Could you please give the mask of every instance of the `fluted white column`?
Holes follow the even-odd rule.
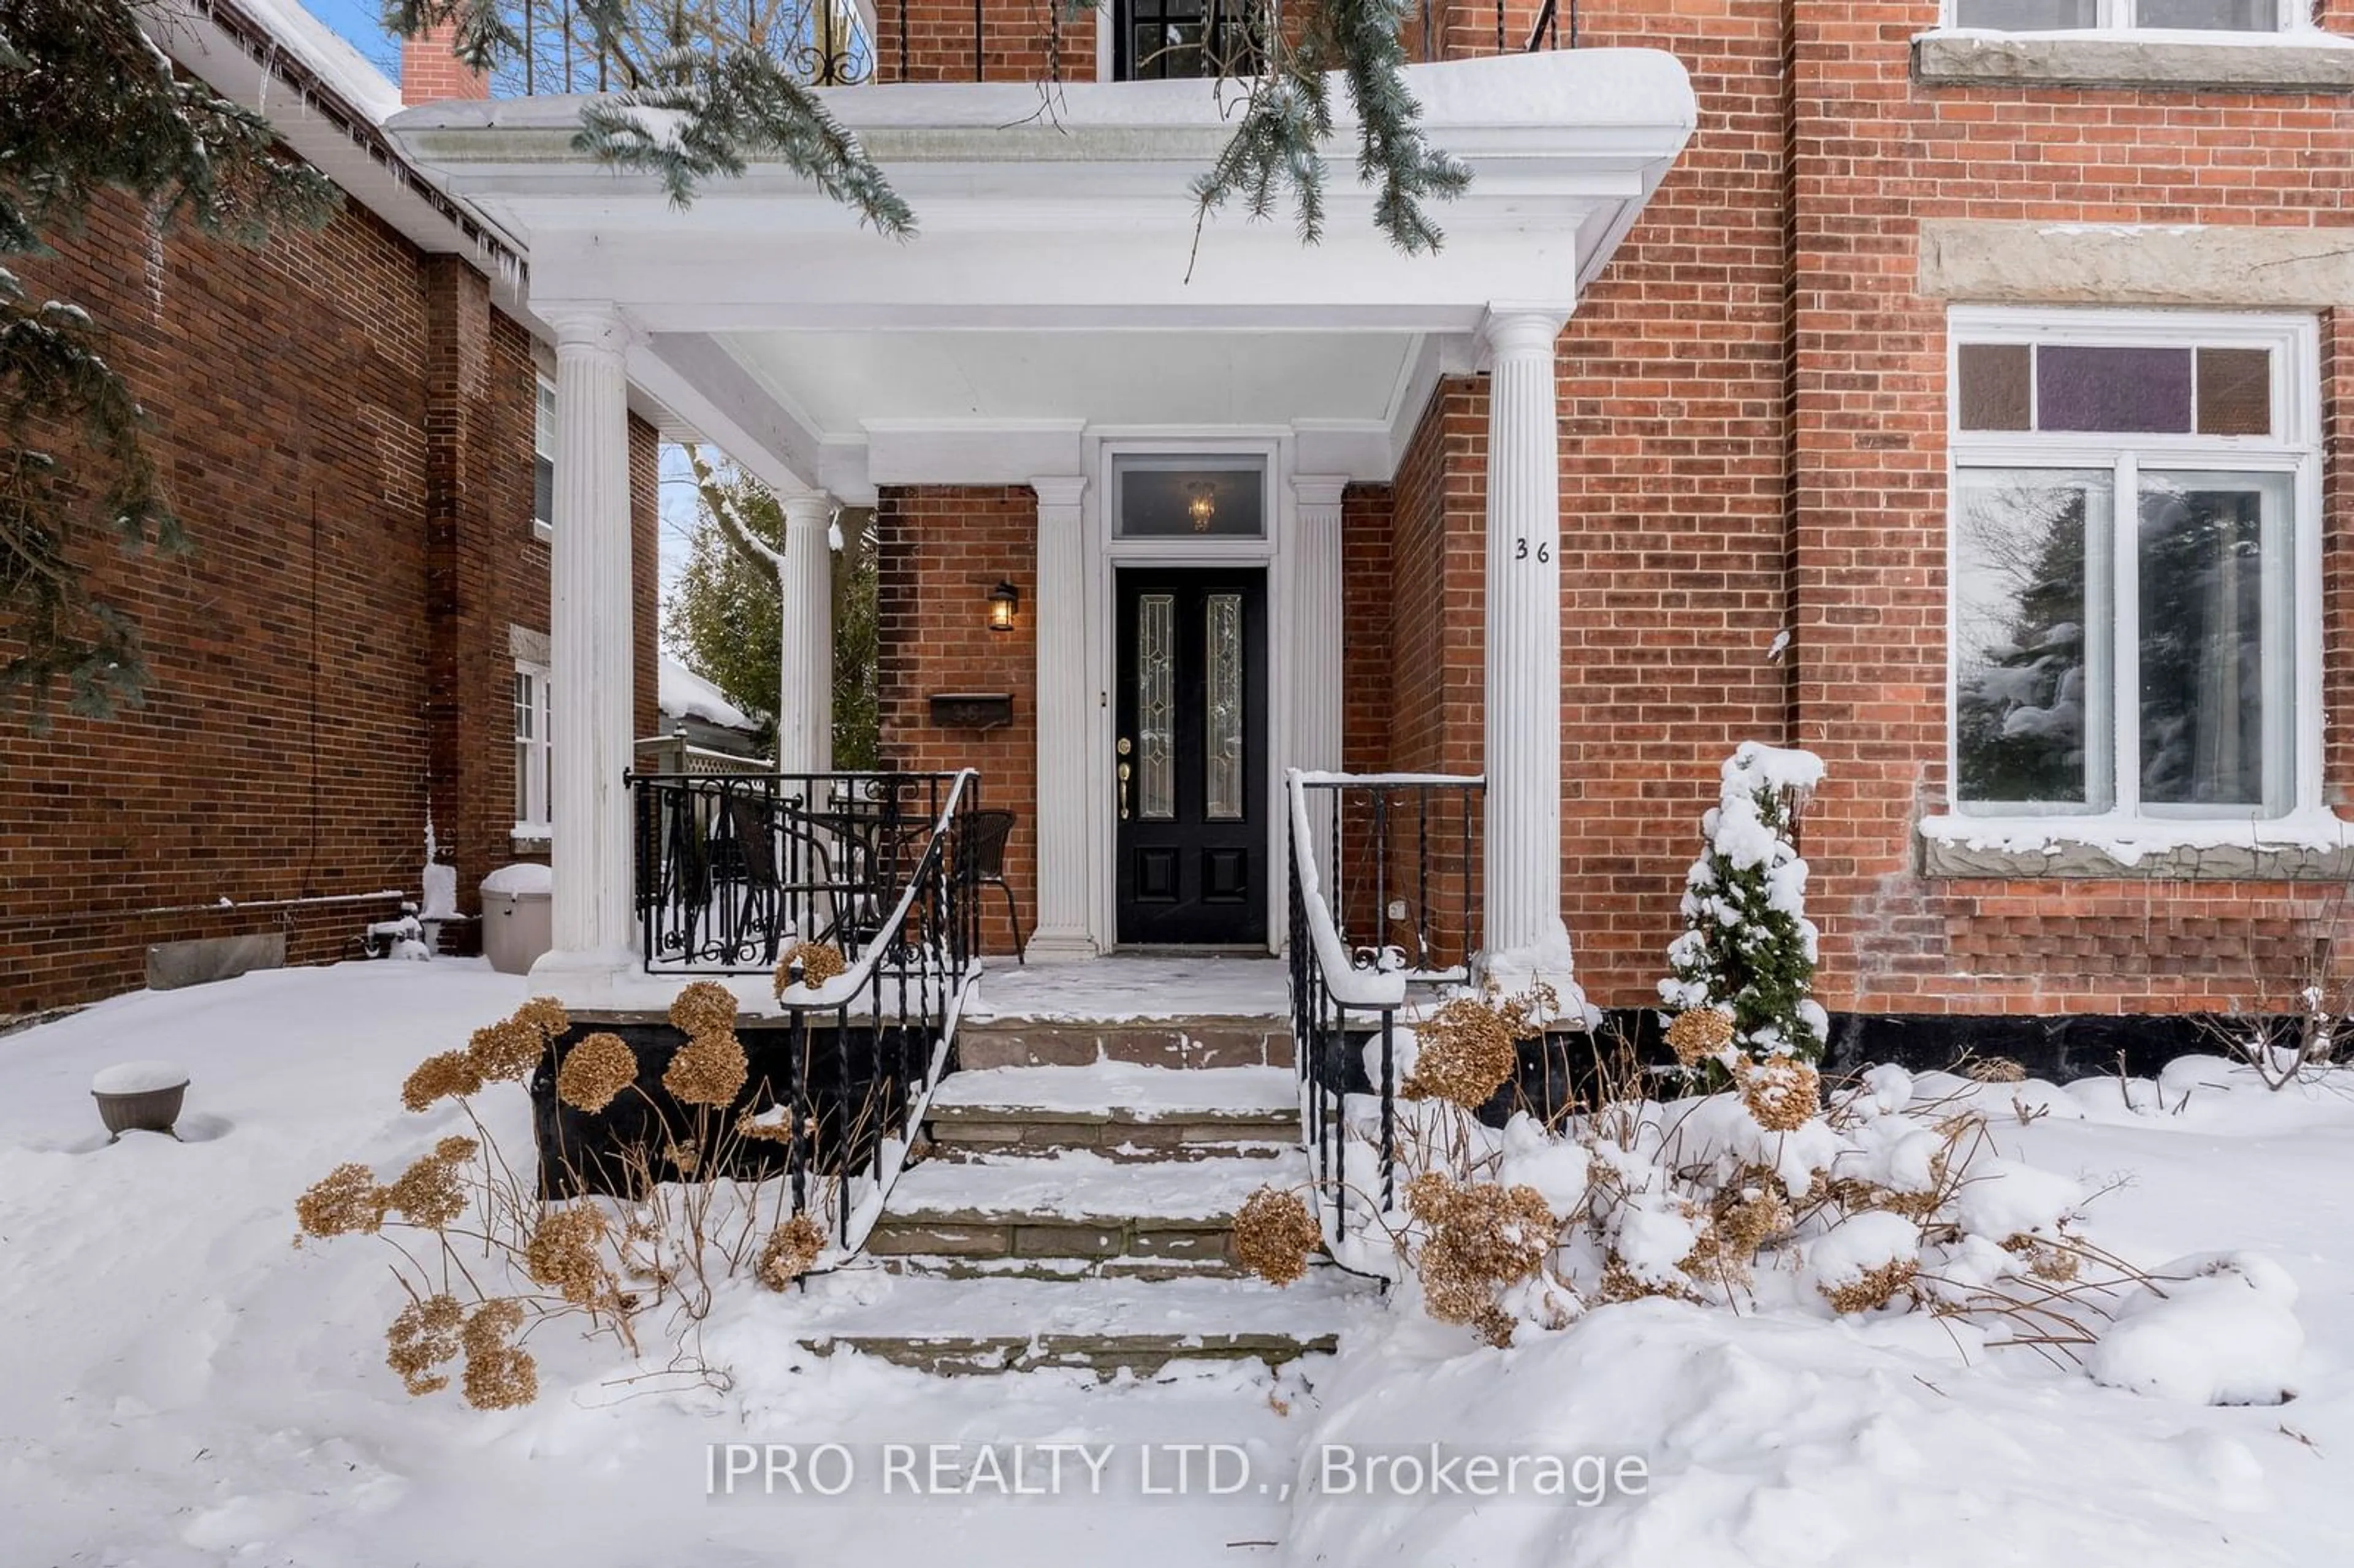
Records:
[[[624,324],[610,305],[583,304],[543,308],[557,334],[557,418],[551,553],[551,645],[553,706],[550,766],[553,889],[551,969],[625,968],[635,961],[631,906],[631,807],[623,778],[632,765],[634,658],[631,533]]]
[[[780,772],[814,773],[829,771],[832,764],[832,591],[829,534],[834,509],[832,498],[821,492],[781,495],[786,527],[780,571],[782,611],[778,762]]]
[[[1511,991],[1543,980],[1570,995],[1571,953],[1561,908],[1559,456],[1553,352],[1564,318],[1557,312],[1496,307],[1483,330],[1490,364],[1488,462],[1485,683],[1486,843],[1484,919],[1487,974]]]
[[[1024,953],[1033,961],[1092,958],[1096,950],[1087,929],[1087,731],[1086,616],[1087,546],[1082,508],[1085,478],[1055,476],[1032,480],[1037,501],[1036,578],[1032,609],[1036,641],[1037,817],[1037,923]]]
[[[1297,527],[1294,543],[1292,714],[1292,764],[1308,770],[1339,770],[1342,760],[1342,503],[1346,478],[1302,476],[1292,481],[1297,505]]]

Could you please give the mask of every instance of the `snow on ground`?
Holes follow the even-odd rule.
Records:
[[[976,1019],[1013,1018],[1039,1021],[1104,1022],[1204,1017],[1280,1018],[1289,1014],[1287,967],[1276,959],[1253,957],[1182,958],[1113,956],[1078,962],[1022,966],[992,962],[967,1014]]]
[[[0,1475],[1,1563],[164,1568],[251,1562],[326,1568],[875,1563],[1172,1565],[1263,1561],[1694,1568],[1795,1564],[2325,1564],[2354,1557],[2354,1097],[2322,1089],[2268,1095],[2219,1063],[2179,1064],[2157,1085],[1992,1086],[2003,1153],[2091,1190],[2086,1234],[2145,1265],[2230,1249],[2258,1257],[2212,1288],[2296,1294],[2297,1398],[2285,1404],[2214,1406],[2105,1386],[2019,1350],[1968,1355],[1930,1319],[1739,1315],[1658,1301],[1629,1303],[1504,1352],[1397,1310],[1305,1376],[1214,1366],[1098,1388],[1066,1372],[937,1380],[855,1355],[801,1351],[797,1330],[857,1321],[843,1293],[890,1287],[839,1278],[801,1298],[737,1290],[719,1304],[704,1347],[736,1380],[725,1393],[654,1376],[558,1326],[534,1339],[544,1392],[526,1410],[482,1415],[444,1394],[411,1401],[382,1363],[382,1330],[399,1300],[374,1239],[293,1246],[292,1197],[343,1159],[395,1168],[453,1124],[451,1112],[407,1116],[395,1091],[415,1059],[513,1010],[525,983],[477,965],[443,961],[261,972],[196,990],[132,996],[0,1041]],[[1485,1453],[1643,1457],[1649,1490],[1600,1501],[1308,1497],[1294,1507],[1255,1485],[1321,1476],[1324,1442],[1386,1451],[1439,1442]],[[987,1442],[1117,1444],[1105,1497],[939,1499],[881,1498],[882,1445]],[[845,1443],[862,1478],[842,1499],[705,1496],[712,1443]],[[106,1146],[87,1086],[108,1065],[168,1057],[192,1075],[181,1144],[143,1134]],[[1142,1497],[1137,1444],[1231,1443],[1254,1479],[1235,1497]],[[524,1097],[503,1089],[484,1100],[509,1148],[523,1147]]]
[[[1488,1568],[1771,1568],[1821,1565],[2307,1564],[2354,1559],[2354,1078],[2271,1095],[2248,1072],[2211,1060],[2177,1063],[2160,1082],[1996,1085],[1975,1091],[2005,1155],[2098,1193],[2084,1209],[2084,1234],[2153,1269],[2220,1249],[2252,1251],[2244,1274],[2198,1281],[2158,1312],[2126,1316],[2126,1334],[2165,1319],[2161,1342],[2111,1341],[2126,1366],[2158,1368],[2159,1398],[2100,1385],[2024,1348],[1978,1349],[1923,1315],[1839,1319],[1782,1312],[1747,1316],[1655,1299],[1615,1307],[1508,1351],[1464,1350],[1464,1332],[1393,1314],[1387,1332],[1349,1343],[1329,1378],[1302,1483],[1312,1480],[1329,1444],[1363,1456],[1443,1444],[1464,1453],[1641,1456],[1649,1471],[1644,1495],[1514,1502],[1464,1496],[1311,1497],[1294,1516],[1289,1561],[1349,1564],[1460,1563]],[[2279,1292],[2291,1284],[2305,1343],[2289,1404],[2201,1404],[2251,1363],[2278,1365],[2280,1318],[2216,1298]],[[1950,1093],[1960,1081],[1929,1075],[1923,1093]],[[1363,1460],[1332,1474],[1360,1479]]]
[[[526,995],[523,980],[446,960],[259,972],[201,989],[132,995],[0,1041],[0,1562],[17,1568],[69,1563],[165,1568],[250,1562],[314,1568],[557,1564],[580,1568],[926,1561],[951,1549],[960,1563],[1221,1564],[1262,1556],[1283,1527],[1283,1508],[1261,1496],[1138,1503],[1136,1464],[1143,1442],[1233,1443],[1267,1477],[1289,1475],[1303,1391],[1257,1368],[1208,1367],[1098,1389],[1073,1372],[940,1381],[852,1354],[813,1357],[793,1344],[795,1324],[838,1310],[830,1289],[797,1298],[741,1290],[713,1318],[705,1351],[736,1373],[731,1393],[619,1379],[646,1371],[557,1325],[530,1342],[541,1361],[541,1399],[525,1410],[483,1415],[444,1393],[412,1401],[383,1363],[383,1328],[401,1302],[374,1237],[294,1246],[293,1197],[340,1160],[363,1159],[389,1172],[455,1125],[455,1112],[403,1113],[397,1089],[417,1059],[511,1012]],[[881,1445],[1000,1441],[1116,1444],[1102,1499],[880,1498]],[[705,1498],[708,1444],[828,1441],[849,1444],[865,1478],[841,1499]],[[107,1147],[87,1086],[104,1065],[164,1055],[192,1075],[180,1143],[140,1134]],[[482,1097],[506,1147],[526,1147],[525,1102],[519,1089]]]

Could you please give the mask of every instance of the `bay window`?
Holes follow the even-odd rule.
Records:
[[[2318,806],[2318,389],[2314,322],[2304,318],[1966,310],[1953,313],[1951,386],[1951,715],[1953,800],[1963,814],[2107,819],[2278,818]]]

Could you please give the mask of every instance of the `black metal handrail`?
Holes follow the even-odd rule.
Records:
[[[1295,1051],[1301,1084],[1302,1136],[1310,1156],[1311,1187],[1328,1249],[1346,1266],[1380,1273],[1388,1255],[1349,1246],[1352,1146],[1371,1145],[1372,1218],[1393,1209],[1396,1194],[1396,1020],[1413,985],[1467,980],[1477,947],[1479,817],[1484,781],[1473,776],[1310,774],[1294,770],[1288,779],[1290,841],[1288,963]],[[1373,1100],[1377,1122],[1365,1128],[1363,1101]],[[1369,1071],[1366,1052],[1378,1043],[1378,1065]]]
[[[938,809],[899,873],[898,889],[843,973],[814,982],[798,972],[776,994],[787,1018],[784,1061],[788,1064],[789,1172],[793,1212],[808,1211],[811,1174],[832,1179],[833,1238],[845,1254],[858,1250],[879,1215],[948,1064],[967,989],[979,972],[980,919],[974,816],[979,796],[979,775],[969,769],[954,775],[850,775],[880,800],[906,798],[916,781],[928,785]],[[826,1035],[825,1062],[819,1064],[819,1034]]]
[[[978,783],[966,773],[632,774],[636,905],[644,967],[649,973],[767,973],[795,941],[821,942],[854,957],[877,934],[905,888],[952,794],[963,814],[977,808]]]
[[[1578,0],[1543,0],[1523,46],[1526,52],[1534,52],[1541,48],[1578,48]],[[1500,2],[1498,9],[1499,52],[1503,48],[1503,10]],[[1564,4],[1566,11],[1566,43],[1563,40],[1561,22]]]

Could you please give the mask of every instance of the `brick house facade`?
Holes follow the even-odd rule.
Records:
[[[1863,5],[1802,0],[1579,0],[1575,43],[1670,50],[1691,71],[1699,130],[1562,334],[1557,357],[1563,546],[1563,895],[1582,983],[1599,1004],[1638,1006],[1651,998],[1719,760],[1744,737],[1810,747],[1829,769],[1803,821],[1829,1005],[1874,1014],[2178,1012],[2283,1006],[2321,950],[2341,973],[2354,957],[2339,917],[2345,867],[2329,853],[2192,866],[2179,854],[1954,853],[1917,826],[1948,811],[1948,308],[1971,303],[2302,313],[2320,325],[2324,503],[2297,524],[2327,539],[2323,702],[2337,713],[2354,677],[2344,639],[2349,357],[2338,344],[2344,272],[2271,289],[2225,267],[2109,289],[2121,262],[2023,259],[2007,279],[1935,277],[1938,225],[2109,226],[2126,248],[2139,226],[2205,225],[2224,236],[2345,228],[2354,183],[2353,77],[2295,55],[2314,39],[2206,39],[2148,69],[2079,53],[2052,67],[2027,34],[2009,51],[1958,62],[1939,53],[1939,0]],[[1480,748],[1484,378],[1442,380],[1389,482],[1352,485],[1343,515],[1346,767],[1477,770]],[[1496,53],[1493,8],[1444,5],[1407,38],[1416,59]],[[971,22],[917,8],[911,79],[970,78]],[[921,689],[943,629],[910,607],[885,620],[885,686]],[[941,586],[956,620],[980,580],[1020,571],[1026,541],[991,523],[957,535],[988,556]],[[1032,14],[991,8],[983,74],[1001,80],[1037,76]],[[988,754],[990,794],[1030,814],[1035,754],[1014,738]],[[885,705],[885,733],[911,755],[949,757],[915,706]],[[926,503],[1011,519],[1022,491],[928,493]],[[2321,757],[2325,804],[2342,802],[2354,774],[2340,725]],[[1097,73],[1085,18],[1063,48],[1070,80]],[[991,681],[1023,693],[1027,666],[1010,644],[992,663]],[[2314,25],[2354,35],[2354,5],[2324,0]],[[875,55],[886,79],[898,61],[889,6]],[[1503,37],[1517,48],[1534,8],[1512,7]]]
[[[381,214],[392,199],[354,176],[342,211],[316,233],[284,233],[250,250],[178,233],[158,237],[128,203],[103,202],[86,228],[18,268],[29,289],[87,305],[153,420],[151,441],[194,550],[181,557],[90,551],[94,589],[137,617],[153,676],[144,705],[102,723],[59,714],[47,734],[17,734],[0,771],[0,1016],[88,1001],[141,984],[150,945],[283,930],[291,962],[352,957],[361,929],[419,895],[429,816],[469,913],[476,882],[497,864],[546,853],[515,838],[514,671],[519,652],[541,663],[549,624],[548,545],[535,524],[535,420],[544,350],[493,280],[497,269],[447,210],[440,254]],[[339,177],[373,132],[369,116],[287,50],[267,107],[297,151]],[[640,734],[653,733],[655,433],[641,420],[631,430],[630,467],[641,572],[635,626]],[[190,36],[192,69],[246,69],[235,33]],[[394,211],[430,242],[435,217],[411,192]]]

